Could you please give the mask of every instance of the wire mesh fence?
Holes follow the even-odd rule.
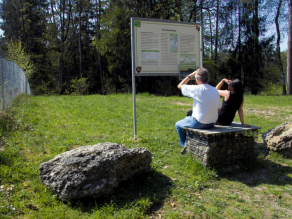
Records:
[[[1,104],[1,110],[5,110],[6,109],[11,105],[14,98],[18,95],[23,93],[26,94],[30,95],[31,93],[30,87],[27,79],[25,74],[21,68],[13,62],[11,61],[6,60],[0,57],[0,87],[2,103]]]

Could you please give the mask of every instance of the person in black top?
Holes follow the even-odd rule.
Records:
[[[218,118],[216,123],[214,124],[219,125],[227,126],[231,124],[235,116],[237,110],[242,126],[249,127],[251,126],[249,125],[244,123],[243,108],[244,101],[243,96],[242,89],[242,85],[241,81],[237,79],[233,80],[226,79],[222,79],[218,84],[216,87],[220,95],[220,96],[224,97],[221,108],[218,112]],[[225,81],[228,85],[228,90],[220,90]],[[191,116],[192,114],[192,110],[188,110],[187,116]]]
[[[224,97],[221,108],[218,112],[218,119],[216,123],[218,125],[230,125],[235,117],[236,111],[238,111],[238,113],[242,126],[249,127],[251,126],[249,125],[244,123],[243,108],[244,101],[243,97],[242,88],[242,84],[240,80],[236,79],[234,80],[224,79],[220,81],[216,87],[220,95],[220,96]],[[228,90],[220,90],[224,82],[228,83]]]

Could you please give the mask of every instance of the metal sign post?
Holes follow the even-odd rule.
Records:
[[[134,34],[134,26],[133,22],[134,22],[133,18],[131,18],[131,46],[132,64],[132,85],[133,103],[133,113],[134,131],[134,137],[135,139],[137,134],[136,119],[136,99],[135,78],[135,54],[134,47],[135,43]]]

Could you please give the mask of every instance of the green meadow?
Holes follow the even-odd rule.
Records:
[[[167,97],[153,96],[145,93],[136,95],[137,119],[137,136],[134,140],[133,115],[133,104],[132,95],[128,94],[75,96],[21,96],[14,100],[13,106],[6,112],[1,112],[0,123],[1,136],[0,141],[0,218],[138,218],[292,218],[292,161],[274,153],[260,154],[256,162],[227,171],[206,168],[194,160],[190,154],[180,155],[181,149],[175,127],[175,122],[185,117],[187,112],[192,106],[192,100],[188,98],[175,96]],[[39,165],[68,150],[82,146],[97,144],[103,142],[113,142],[122,144],[129,148],[140,147],[146,147],[152,154],[151,171],[143,176],[135,176],[121,184],[113,194],[103,198],[92,198],[64,201],[60,199],[41,183],[38,173]],[[292,101],[291,96],[259,96],[245,95],[244,113],[245,123],[261,127],[257,141],[261,144],[261,133],[265,132],[286,121],[291,121],[292,111]],[[237,115],[234,121],[240,121]]]

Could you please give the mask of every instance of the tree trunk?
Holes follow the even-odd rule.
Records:
[[[99,0],[98,3],[98,16],[97,21],[98,19],[97,32],[97,39],[99,43],[100,37],[100,26],[101,10],[101,0]],[[101,90],[102,94],[104,94],[103,81],[102,67],[101,62],[101,58],[100,51],[98,51],[98,58],[99,66],[100,76]]]
[[[60,36],[60,44],[59,67],[59,94],[61,94],[63,89],[63,81],[64,63],[64,57],[66,41],[69,29],[71,16],[71,12],[72,6],[70,1],[66,3],[66,0],[60,0],[60,31],[61,29]],[[67,5],[68,7],[68,12],[65,16]]]
[[[200,3],[201,17],[201,31],[203,31],[203,0],[201,0]],[[202,38],[202,46],[203,58],[204,56],[204,41]]]
[[[287,63],[287,94],[291,95],[292,93],[292,76],[291,78],[292,72],[291,74],[292,68],[291,69],[292,59],[292,41],[291,43],[292,37],[292,0],[289,0],[289,24],[288,41],[288,46]]]
[[[196,22],[196,18],[197,14],[196,12],[197,8],[197,0],[195,0],[194,3],[194,10],[193,8],[194,14],[194,20],[192,21]]]
[[[62,90],[62,86],[63,72],[63,54],[61,53],[59,57],[59,94],[61,94]]]
[[[83,7],[82,6],[82,1],[80,1],[79,12],[79,38],[78,36],[79,40],[79,65],[80,79],[82,76],[82,52],[81,37],[81,19]]]
[[[210,26],[209,24],[210,32],[210,39],[211,47],[210,45],[211,49],[211,60],[213,60],[213,43],[212,28],[212,23],[210,9],[208,4],[208,0],[207,2],[207,8],[209,20]]]
[[[278,66],[279,64],[281,78],[282,84],[282,95],[285,95],[286,93],[285,80],[283,71],[283,67],[280,54],[280,41],[281,37],[280,34],[278,18],[279,18],[280,10],[282,2],[282,0],[279,0],[278,9],[277,7],[277,12],[275,20],[276,27],[277,33],[276,51],[276,58]]]
[[[242,61],[241,46],[241,13],[240,0],[238,2],[238,53],[237,57],[238,71],[238,77],[241,81],[241,65]]]
[[[62,92],[63,84],[63,62],[64,56],[65,38],[65,0],[61,0],[60,3],[60,16],[61,20],[60,23],[61,34],[60,32],[61,37],[60,44],[60,48],[59,65],[59,94],[63,93]]]
[[[20,1],[21,10],[20,8],[22,23],[22,28],[23,38],[24,50],[27,54],[27,51],[28,53],[27,48],[28,47],[27,42],[26,31],[25,20],[23,16],[23,9],[24,11],[23,1]]]
[[[253,18],[252,23],[253,21],[252,28],[252,34],[254,37],[253,43],[254,49],[254,67],[252,71],[252,78],[257,78],[258,74],[259,74],[260,66],[259,67],[260,62],[259,43],[259,27],[258,8],[258,4],[259,4],[258,0],[254,0],[253,4],[254,9],[253,14]],[[256,80],[252,80],[251,87],[252,85],[252,94],[258,94],[259,88],[258,90],[258,85],[256,84]]]
[[[216,13],[216,28],[215,26],[216,30],[215,43],[215,59],[214,57],[215,63],[217,62],[218,50],[218,30],[219,26],[218,28],[219,18],[219,0],[217,0]]]

